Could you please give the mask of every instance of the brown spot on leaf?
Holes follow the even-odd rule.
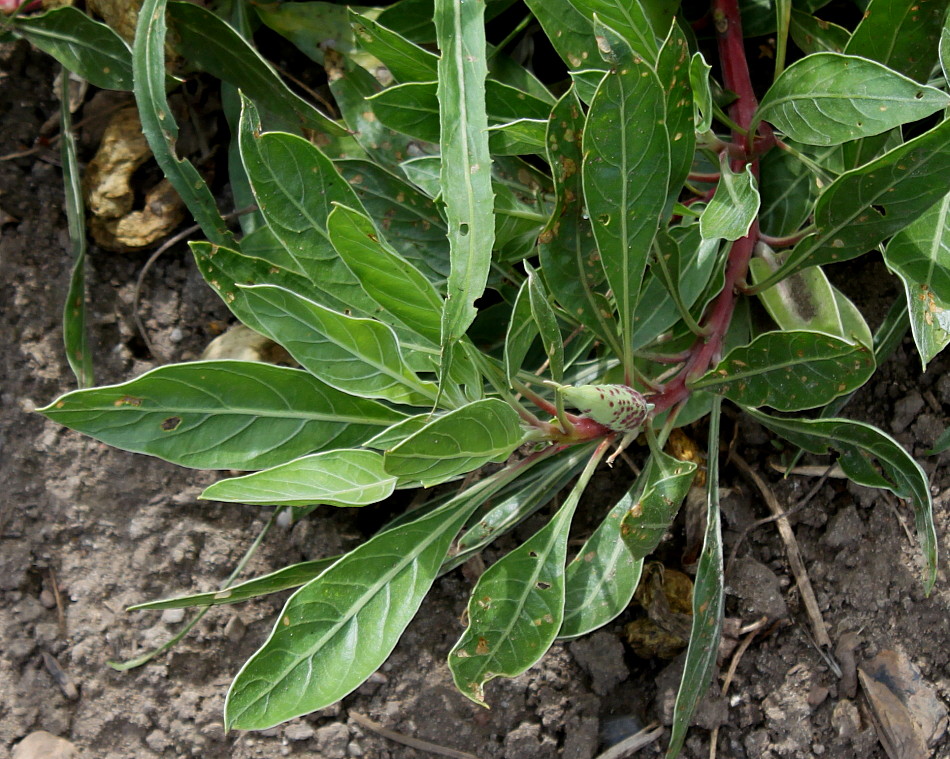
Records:
[[[173,416],[165,419],[160,425],[162,430],[167,431],[172,431],[176,429],[181,423],[182,419],[177,416]]]

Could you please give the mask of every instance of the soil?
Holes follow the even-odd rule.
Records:
[[[118,451],[49,423],[32,410],[75,386],[62,350],[61,310],[68,283],[70,262],[57,151],[44,149],[27,157],[0,160],[1,255],[4,286],[0,295],[2,403],[0,430],[0,745],[10,750],[33,731],[44,730],[70,740],[84,757],[355,757],[405,759],[432,755],[394,742],[357,723],[358,712],[393,730],[487,759],[587,758],[667,712],[677,675],[664,661],[638,659],[623,641],[623,626],[638,613],[633,610],[589,638],[556,646],[539,664],[518,678],[489,685],[490,711],[478,708],[454,691],[444,658],[459,635],[470,580],[460,569],[437,581],[422,610],[380,672],[342,703],[268,731],[224,734],[221,709],[229,680],[268,633],[283,600],[275,597],[211,611],[173,651],[129,672],[116,672],[105,663],[141,654],[172,636],[183,624],[175,613],[123,611],[131,603],[187,591],[217,589],[268,517],[259,509],[197,501],[196,494],[218,476]],[[684,757],[709,757],[710,728],[720,723],[718,751],[726,757],[884,757],[865,698],[840,681],[809,636],[809,625],[774,523],[750,531],[729,577],[728,616],[749,624],[764,614],[787,620],[755,638],[740,660],[726,699],[707,699],[687,740]],[[831,478],[791,521],[833,643],[856,631],[858,665],[891,648],[905,653],[944,705],[950,697],[950,583],[943,567],[931,597],[924,597],[910,509],[878,493]],[[945,425],[950,404],[950,361],[939,357],[922,376],[912,343],[906,340],[850,405],[846,414],[881,426],[913,452],[931,477],[942,560],[950,530],[950,455],[924,456]],[[165,254],[147,279],[141,310],[156,349],[167,360],[192,360],[229,319],[183,249]],[[132,290],[145,256],[92,250],[88,271],[90,318],[99,383],[122,381],[156,365],[136,335],[131,316]],[[0,156],[31,146],[44,123],[57,113],[50,62],[22,43],[0,47]],[[372,515],[326,509],[290,529],[274,529],[248,567],[248,576],[349,548],[374,529]],[[735,449],[767,479],[784,508],[792,507],[817,479],[782,478],[767,467],[769,435],[744,420],[735,424]],[[768,513],[759,496],[732,466],[723,475],[726,555],[746,526]],[[839,272],[840,284],[880,310],[897,294],[877,263],[858,271]],[[603,474],[587,507],[596,511],[624,477],[617,470]],[[950,740],[941,735],[930,750],[933,756],[950,757]],[[682,553],[682,543],[663,549],[668,564]],[[660,756],[662,740],[637,755]]]

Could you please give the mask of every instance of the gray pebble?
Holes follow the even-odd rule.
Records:
[[[162,612],[161,619],[163,623],[169,625],[181,623],[184,619],[185,615],[185,609],[181,608],[176,609],[166,609]]]
[[[891,429],[896,434],[903,432],[916,418],[923,408],[925,402],[920,392],[915,390],[909,393],[905,397],[898,400],[894,406],[894,413],[891,423]]]

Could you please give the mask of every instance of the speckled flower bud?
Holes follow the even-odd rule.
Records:
[[[653,407],[639,392],[625,385],[585,385],[576,387],[564,387],[562,391],[565,399],[590,418],[616,432],[635,432],[642,424]]]

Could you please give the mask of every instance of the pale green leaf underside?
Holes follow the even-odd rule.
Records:
[[[789,137],[802,143],[814,145],[832,145],[881,133],[907,122],[916,121],[950,105],[950,96],[935,88],[920,84],[878,63],[862,58],[835,53],[818,53],[804,58],[788,67],[764,96],[756,117],[771,122]]]
[[[245,470],[274,466],[315,451],[360,444],[384,427],[396,423],[405,416],[376,402],[343,394],[303,371],[258,363],[234,361],[207,361],[161,367],[123,384],[71,392],[39,411],[52,420],[124,450],[150,454],[188,467]]]
[[[373,451],[350,449],[338,449],[303,457],[269,469],[244,476],[222,480],[206,488],[200,497],[204,499],[251,504],[293,506],[325,505],[340,506],[361,506],[378,502],[392,494],[397,479],[383,471],[383,456]]]
[[[760,200],[755,179],[751,171],[751,166],[747,165],[745,171],[735,175],[729,168],[728,161],[724,153],[721,165],[720,180],[714,195],[700,217],[700,229],[702,238],[706,240],[719,239],[734,241],[746,236],[759,210]]]

